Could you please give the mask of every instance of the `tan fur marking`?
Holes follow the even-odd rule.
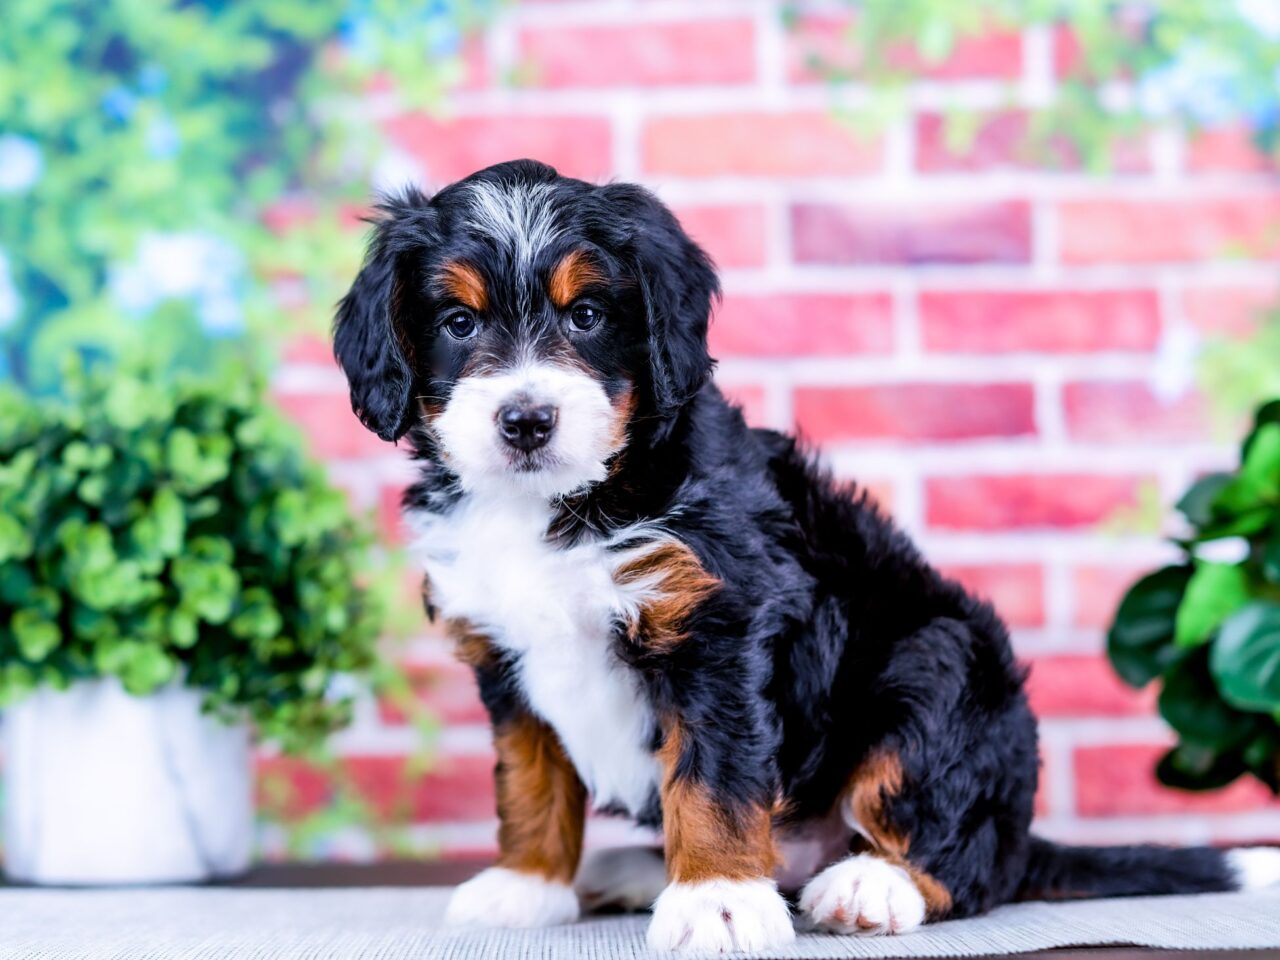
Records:
[[[889,751],[881,751],[873,754],[863,761],[854,773],[848,792],[848,804],[855,820],[865,832],[873,847],[872,854],[901,867],[905,870],[925,901],[927,914],[930,919],[940,919],[950,912],[952,900],[949,890],[938,880],[908,860],[910,838],[895,827],[887,817],[886,802],[902,790],[904,777],[900,756]]]
[[[925,901],[927,917],[932,920],[942,919],[952,910],[952,897],[948,889],[939,881],[931,875],[908,862],[899,864],[904,867]]]
[[[708,596],[720,587],[720,581],[706,571],[690,548],[676,541],[664,541],[646,553],[620,567],[615,576],[617,582],[624,585],[645,582],[651,585],[654,596],[641,606],[637,622],[630,625],[630,634],[633,640],[646,643],[660,650],[672,649],[686,638],[685,625],[688,618]]]
[[[635,410],[636,400],[634,389],[629,386],[613,404],[613,416],[610,433],[611,449],[616,452],[622,450],[627,444],[631,422]]]
[[[475,267],[460,261],[446,263],[437,279],[439,283],[448,294],[466,306],[476,311],[484,311],[488,305],[487,287],[481,274]]]
[[[587,253],[581,250],[574,250],[563,257],[553,270],[548,283],[548,293],[553,304],[562,309],[573,303],[590,285],[603,283],[606,278]]]
[[[459,618],[447,620],[446,630],[454,645],[454,655],[460,661],[474,668],[486,666],[492,662],[494,654],[490,638],[477,630],[468,620]]]
[[[774,846],[770,813],[766,807],[751,808],[737,813],[724,809],[704,787],[677,776],[676,767],[683,748],[684,736],[678,723],[667,730],[665,742],[656,754],[664,771],[661,793],[667,870],[670,881],[690,883],[713,879],[745,880],[772,876],[780,858]]]
[[[848,793],[848,802],[855,821],[861,826],[878,852],[899,858],[906,856],[909,840],[892,826],[886,817],[885,802],[901,790],[903,773],[899,756],[889,752],[874,753],[860,764],[852,779]]]
[[[553,731],[544,723],[528,715],[522,715],[495,730],[495,747],[498,757],[495,774],[496,796],[499,821],[499,866],[569,884],[576,873],[582,848],[587,792]]]

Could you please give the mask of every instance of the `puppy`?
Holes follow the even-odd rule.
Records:
[[[1038,768],[1036,727],[1004,626],[990,606],[936,572],[856,487],[834,482],[790,436],[749,426],[713,383],[706,328],[719,285],[711,263],[652,194],[631,184],[588,185],[530,160],[494,165],[428,197],[412,189],[381,204],[366,262],[337,312],[334,345],[359,419],[385,441],[406,437],[422,471],[404,501],[425,573],[429,612],[440,612],[476,677],[494,729],[500,861],[457,889],[447,913],[452,922],[521,927],[572,922],[587,804],[663,828],[665,867],[648,851],[613,851],[581,871],[580,890],[588,905],[652,906],[650,945],[704,953],[773,948],[794,937],[788,893],[809,926],[843,933],[902,934],[929,920],[975,915],[1012,899],[1227,891],[1280,880],[1280,851],[1060,846],[1029,835]]]

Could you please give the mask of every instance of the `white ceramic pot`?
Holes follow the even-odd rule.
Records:
[[[200,881],[242,873],[251,861],[254,833],[253,782],[249,733],[245,727],[229,726],[201,713],[199,693],[175,684],[142,698],[129,696],[115,679],[77,682],[66,693],[43,689],[4,712],[4,868],[9,877],[20,882],[63,885],[146,884]]]

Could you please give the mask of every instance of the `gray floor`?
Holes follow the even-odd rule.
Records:
[[[220,887],[87,891],[0,888],[0,960],[125,960],[223,960],[357,960],[439,960],[622,958],[648,955],[644,945],[645,917],[598,918],[567,927],[525,932],[448,930],[438,926],[448,888],[403,886],[335,889]],[[1014,905],[982,918],[938,924],[899,938],[868,938],[804,935],[790,948],[768,955],[783,958],[987,956],[1068,947],[1127,945],[1154,948],[1231,950],[1280,948],[1280,890],[1262,893]]]

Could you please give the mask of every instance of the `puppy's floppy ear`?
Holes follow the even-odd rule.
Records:
[[[715,364],[707,348],[707,331],[712,301],[720,296],[719,283],[709,256],[687,236],[673,214],[647,190],[627,183],[601,187],[611,214],[621,215],[622,246],[630,251],[646,313],[653,396],[659,416],[670,416],[695,395],[709,377]]]
[[[352,408],[363,424],[384,440],[393,441],[405,434],[412,422],[412,403],[415,380],[411,338],[404,314],[405,301],[412,293],[412,267],[408,255],[436,242],[435,218],[425,195],[410,187],[401,196],[384,198],[377,204],[372,235],[364,263],[351,288],[337,306],[334,328],[334,352],[349,382]]]

